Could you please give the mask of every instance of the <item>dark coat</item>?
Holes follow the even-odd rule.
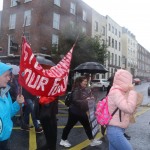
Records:
[[[73,90],[73,98],[72,103],[69,108],[70,111],[76,114],[77,114],[81,115],[86,113],[87,110],[88,112],[88,101],[86,99],[91,96],[91,90],[88,88],[77,88]]]

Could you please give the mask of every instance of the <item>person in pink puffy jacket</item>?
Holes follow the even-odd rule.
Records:
[[[132,74],[126,70],[120,69],[115,73],[113,84],[108,95],[108,102],[109,112],[112,113],[118,107],[119,109],[114,115],[109,124],[107,128],[107,137],[109,141],[109,150],[133,150],[132,146],[131,145],[127,139],[125,138],[124,133],[125,129],[129,126],[130,121],[130,117],[134,112],[136,108],[137,98],[137,93],[134,89],[134,87],[132,84]]]

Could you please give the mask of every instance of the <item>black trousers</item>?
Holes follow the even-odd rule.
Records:
[[[63,140],[67,140],[68,136],[70,132],[70,131],[73,127],[78,121],[82,124],[87,135],[90,141],[91,139],[92,141],[93,137],[92,132],[88,118],[87,114],[86,113],[82,114],[76,114],[70,111],[69,110],[69,114],[67,123],[63,131],[62,138]]]
[[[6,141],[0,141],[0,150],[10,150],[8,147],[8,140],[4,140]]]
[[[57,112],[55,106],[56,106],[54,101],[53,103],[51,103],[47,105],[40,106],[40,120],[44,133],[46,139],[47,147],[50,150],[56,150],[57,134],[57,120],[56,116]]]

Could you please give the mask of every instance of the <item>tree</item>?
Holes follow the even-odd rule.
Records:
[[[74,50],[71,65],[71,69],[73,69],[80,64],[89,61],[94,61],[104,64],[105,61],[107,57],[107,45],[104,44],[106,43],[102,43],[100,37],[96,37],[92,38],[82,33],[79,28],[72,28],[71,26],[67,26],[61,33],[60,39],[59,40],[59,44],[57,48],[57,51],[55,56],[55,60],[60,60],[60,56],[63,55],[64,55],[68,52],[75,42],[77,40]],[[78,36],[78,40],[77,38]]]

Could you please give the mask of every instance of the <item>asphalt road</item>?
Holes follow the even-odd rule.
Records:
[[[135,86],[136,90],[144,95],[144,97],[142,105],[138,110],[136,114],[136,123],[130,125],[128,129],[126,131],[131,137],[130,141],[134,149],[135,150],[150,150],[150,141],[149,143],[150,137],[150,127],[149,123],[150,119],[150,108],[148,105],[150,102],[150,97],[148,97],[147,93],[147,89],[149,85],[149,83],[143,83],[140,85]],[[41,146],[45,144],[45,139],[43,134],[36,134],[34,130],[34,128],[32,128],[29,132],[20,130],[20,126],[18,117],[16,116],[14,119],[15,126],[14,127],[10,141],[11,150],[35,150],[36,148]],[[100,138],[103,142],[100,146],[93,147],[89,146],[90,141],[88,140],[84,130],[82,126],[78,123],[71,131],[69,135],[68,139],[72,145],[73,146],[69,149],[72,150],[108,150],[108,142],[106,136],[104,138],[99,132],[96,138]],[[67,121],[67,117],[68,113],[67,112],[67,108],[64,104],[63,101],[63,97],[61,97],[59,103],[59,112],[57,117],[58,119],[58,131],[57,146],[57,150],[63,150],[67,149],[59,145],[63,129]],[[95,91],[95,95],[96,94],[98,99],[104,97],[105,93],[106,92],[103,92]]]

